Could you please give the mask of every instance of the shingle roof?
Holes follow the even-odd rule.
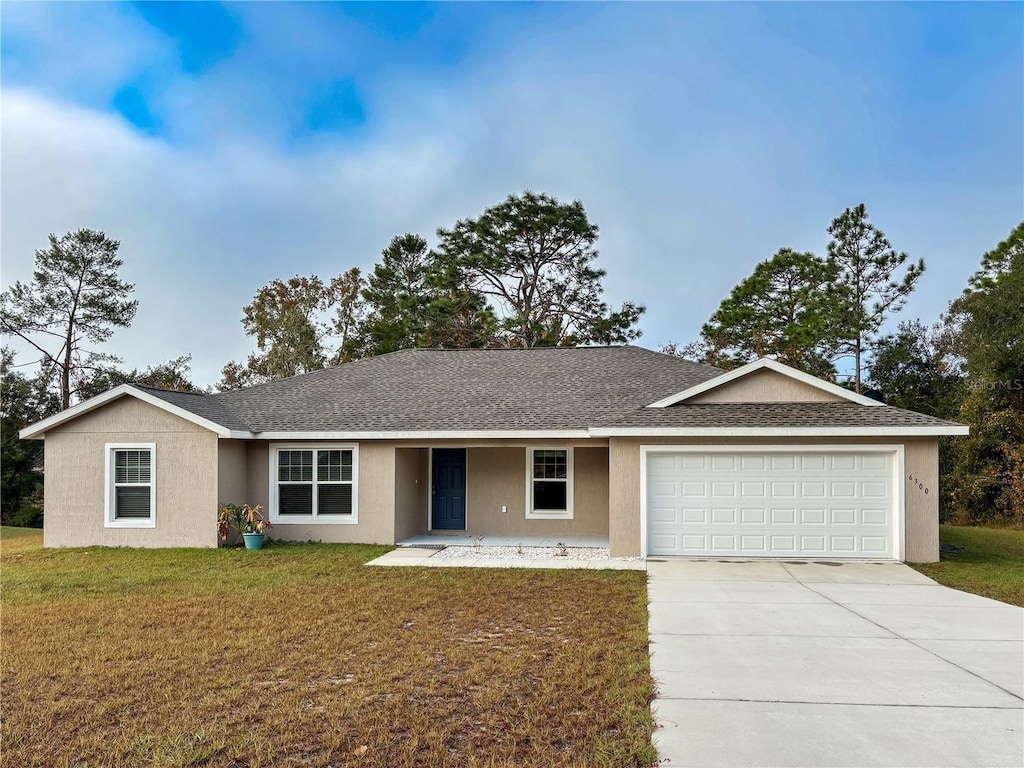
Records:
[[[851,402],[784,402],[780,403],[727,403],[681,404],[665,408],[643,408],[602,426],[614,428],[623,427],[652,428],[726,428],[749,427],[790,428],[815,427],[855,427],[956,426],[951,422],[916,412],[888,406],[866,406]]]
[[[315,432],[559,431],[598,428],[653,430],[663,428],[948,427],[953,423],[898,408],[842,402],[680,404],[665,408],[646,408],[650,404],[723,374],[716,368],[634,346],[516,350],[454,350],[414,349],[387,354],[252,387],[209,395],[173,392],[146,387],[138,388],[231,430],[253,432]]]
[[[136,384],[132,386],[169,403],[231,430],[250,431],[248,425],[226,407],[216,395],[169,390]]]
[[[594,347],[492,350],[404,350],[245,389],[212,395],[255,431],[386,431],[582,429],[621,417],[657,399],[720,375],[719,369],[636,347]]]

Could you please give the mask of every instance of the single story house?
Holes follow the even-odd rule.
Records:
[[[45,546],[215,547],[217,502],[261,504],[269,511],[273,538],[392,544],[419,535],[590,536],[608,540],[612,556],[721,556],[751,558],[865,558],[925,562],[938,560],[938,436],[968,434],[967,426],[896,408],[767,359],[728,372],[633,346],[614,347],[469,350],[410,349],[234,391],[199,395],[126,384],[22,430],[22,438],[45,439]]]

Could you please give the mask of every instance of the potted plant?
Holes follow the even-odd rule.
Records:
[[[261,549],[264,542],[264,531],[270,527],[270,523],[263,515],[262,505],[257,505],[253,507],[249,505],[222,504],[218,518],[218,533],[222,541],[226,541],[233,529],[242,536],[246,549]]]

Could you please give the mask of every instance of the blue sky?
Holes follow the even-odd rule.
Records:
[[[108,348],[139,367],[191,352],[197,381],[213,384],[223,363],[251,349],[240,325],[241,307],[269,280],[298,274],[335,275],[352,266],[370,269],[391,236],[412,230],[426,236],[525,188],[583,201],[600,231],[608,300],[646,303],[642,345],[690,340],[734,285],[781,246],[823,252],[828,223],[846,207],[862,202],[898,248],[927,261],[928,270],[901,317],[934,321],[981,259],[1024,215],[1024,5],[1017,3],[814,4],[186,3],[2,3],[2,283],[25,278],[47,234],[91,226],[121,240],[124,269],[142,303],[134,326],[116,335]]]

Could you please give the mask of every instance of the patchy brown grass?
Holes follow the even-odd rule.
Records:
[[[270,547],[262,551],[43,550],[40,536],[2,540],[1,726],[3,766],[485,766],[649,766],[653,761],[644,574],[634,572],[373,568],[361,565],[381,548],[314,545]]]

